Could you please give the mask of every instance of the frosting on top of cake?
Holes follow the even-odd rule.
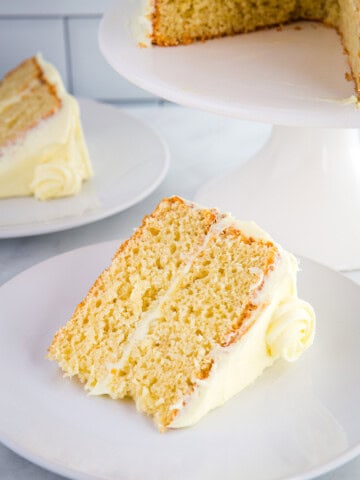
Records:
[[[152,24],[152,16],[155,8],[154,4],[154,0],[142,0],[140,9],[137,15],[132,19],[131,24],[131,29],[134,36],[137,42],[138,46],[143,47],[147,47],[151,46],[152,40],[153,25]]]

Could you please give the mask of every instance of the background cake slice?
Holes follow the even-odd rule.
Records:
[[[42,59],[40,54],[28,59],[6,75],[0,83],[0,198],[16,196],[33,195],[42,200],[50,198],[73,195],[79,192],[83,181],[93,174],[81,127],[79,109],[76,100],[66,92],[60,76],[54,67]]]
[[[229,215],[194,205],[177,197],[162,201],[131,238],[120,247],[108,269],[101,274],[70,320],[55,336],[49,351],[49,358],[58,362],[66,375],[79,377],[89,392],[96,395],[107,394],[116,399],[132,397],[140,411],[152,416],[160,430],[192,425],[210,410],[221,404],[252,382],[268,366],[281,357],[289,361],[296,360],[313,341],[315,321],[312,307],[297,298],[296,283],[297,261],[277,245],[256,224],[238,222]]]

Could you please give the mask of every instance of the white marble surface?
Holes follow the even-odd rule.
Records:
[[[150,211],[162,197],[176,194],[191,199],[199,187],[206,181],[238,163],[244,162],[260,148],[270,133],[270,126],[221,117],[170,105],[158,106],[136,107],[127,110],[151,123],[167,140],[171,153],[171,165],[169,173],[162,185],[146,200],[126,211],[107,219],[76,229],[47,235],[7,240],[0,240],[0,285],[18,273],[36,263],[56,255],[85,245],[128,236],[139,223],[144,215]],[[0,444],[0,480],[55,480],[61,477],[44,470],[21,458]],[[352,480],[360,478],[360,456],[343,467],[322,477],[323,480]],[[352,272],[347,275],[360,283],[360,272]]]

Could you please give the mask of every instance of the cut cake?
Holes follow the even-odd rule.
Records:
[[[82,131],[77,101],[67,93],[57,70],[38,54],[22,62],[18,67],[6,74],[0,84],[0,198],[18,196],[33,195],[41,200],[75,194],[79,192],[83,181],[93,175]]]
[[[347,53],[358,96],[360,92],[360,0],[205,0],[149,0],[146,5],[145,21],[141,21],[142,29],[139,33],[140,43],[144,45],[149,42],[157,45],[168,46],[191,43],[195,41],[248,32],[300,20],[320,21],[329,26],[335,27],[340,34]]]
[[[309,304],[297,298],[296,281],[297,263],[294,257],[272,241],[270,237],[252,222],[239,222],[215,209],[202,208],[176,196],[162,201],[151,215],[147,216],[132,237],[120,246],[111,264],[98,278],[67,324],[57,332],[49,349],[48,358],[57,361],[67,376],[77,376],[92,395],[108,394],[114,399],[133,397],[139,411],[152,415],[160,431],[192,425],[210,410],[221,404],[252,382],[268,366],[281,357],[288,361],[296,360],[313,341],[315,324],[314,312]]]

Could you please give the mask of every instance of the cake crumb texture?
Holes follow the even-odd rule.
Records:
[[[72,318],[65,327],[58,332],[49,350],[50,358],[56,360],[68,375],[77,375],[90,391],[108,375],[108,364],[120,363],[125,351],[125,346],[139,322],[157,306],[160,298],[168,289],[173,279],[186,264],[189,258],[202,243],[210,227],[215,221],[216,215],[213,211],[189,209],[182,200],[175,198],[162,201],[152,214],[145,218],[142,225],[129,240],[122,245],[115,255],[111,265],[96,281],[86,298],[77,308]],[[126,380],[122,381],[123,369],[116,369],[116,373],[110,393],[114,398],[121,398],[128,394]]]
[[[212,351],[219,347],[225,347],[236,340],[247,317],[256,307],[251,300],[251,294],[259,284],[260,276],[265,275],[277,256],[276,247],[260,241],[253,241],[244,237],[238,230],[228,229],[217,236],[211,237],[205,250],[198,255],[191,265],[189,271],[184,274],[174,290],[162,304],[157,319],[151,323],[147,336],[132,350],[127,371],[130,395],[135,399],[139,410],[154,416],[156,422],[160,427],[169,425],[178,411],[174,406],[193,393],[198,382],[208,378],[213,364]]]

